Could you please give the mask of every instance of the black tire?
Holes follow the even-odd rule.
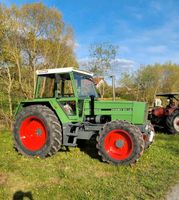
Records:
[[[135,163],[139,158],[142,154],[144,149],[144,143],[143,136],[141,132],[138,127],[135,126],[126,121],[111,121],[113,122],[106,123],[103,128],[97,139],[97,143],[98,153],[101,157],[102,155],[102,160],[115,165],[127,165]],[[126,152],[126,154],[121,153],[126,146],[127,145],[129,151]]]
[[[32,106],[25,107],[22,109],[20,113],[18,113],[14,126],[13,136],[14,140],[14,146],[17,151],[22,154],[27,156],[34,157],[32,156],[38,157],[45,158],[43,157],[51,156],[57,152],[61,148],[62,142],[62,132],[60,123],[57,117],[53,111],[51,109],[44,105],[30,105]]]
[[[174,134],[179,134],[179,110],[175,110],[171,115],[166,118],[166,127],[169,133]]]

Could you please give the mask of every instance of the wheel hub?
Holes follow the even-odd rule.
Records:
[[[39,128],[37,128],[36,133],[37,136],[40,136],[42,134],[42,130]]]
[[[116,140],[116,143],[115,144],[117,148],[122,148],[124,144],[124,141],[120,140]]]

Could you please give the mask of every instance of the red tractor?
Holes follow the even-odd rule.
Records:
[[[160,105],[155,105],[154,108],[149,111],[149,118],[154,127],[162,128],[166,130],[168,132],[172,134],[179,134],[179,99],[175,96],[179,96],[179,93],[160,93],[155,96],[162,97],[166,97],[168,102],[167,106],[165,107],[164,107]]]

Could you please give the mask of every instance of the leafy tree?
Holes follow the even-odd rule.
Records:
[[[12,119],[12,114],[16,103],[24,98],[32,98],[33,96],[36,79],[36,70],[44,68],[58,68],[71,66],[78,67],[78,65],[74,53],[74,47],[73,32],[71,27],[65,25],[60,12],[54,8],[49,8],[41,3],[33,3],[31,4],[26,4],[21,7],[13,6],[9,8],[0,5],[0,85],[1,89],[0,102],[3,106],[0,110],[0,118],[8,119]],[[3,105],[7,104],[7,106]]]
[[[84,61],[84,63],[80,63],[84,66],[87,66],[88,71],[92,72],[95,75],[99,78],[104,78],[102,77],[108,74],[109,74],[112,67],[112,63],[115,59],[117,54],[118,48],[117,46],[112,44],[103,42],[104,43],[96,43],[91,45],[89,49],[89,59],[88,61]],[[100,95],[102,98],[107,95],[108,97],[110,94],[109,89],[109,88],[105,82],[101,84],[100,83],[99,91]],[[106,92],[109,93],[109,94],[106,94]]]
[[[106,74],[111,68],[111,63],[114,59],[115,60],[118,49],[118,47],[112,44],[108,43],[99,43],[91,45],[91,46],[89,50],[90,54],[90,60],[88,63],[88,70],[94,73],[94,74],[101,75],[101,76]]]
[[[121,96],[124,98],[132,100],[140,100],[149,102],[152,105],[154,101],[156,94],[156,93],[163,92],[178,92],[179,84],[179,65],[174,64],[170,63],[166,63],[162,65],[160,64],[149,65],[141,67],[136,73],[132,74],[127,73],[123,74],[120,80],[120,85],[121,85],[120,89],[122,94]]]

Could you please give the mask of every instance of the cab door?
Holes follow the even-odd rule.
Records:
[[[56,92],[55,96],[56,96],[59,103],[62,108],[68,117],[70,121],[75,122],[79,122],[79,115],[78,104],[78,100],[77,96],[75,92],[75,87],[73,83],[73,77],[71,73],[68,73],[64,74],[58,74],[58,78],[57,76],[56,81],[57,79],[56,83],[57,83],[56,87]]]

